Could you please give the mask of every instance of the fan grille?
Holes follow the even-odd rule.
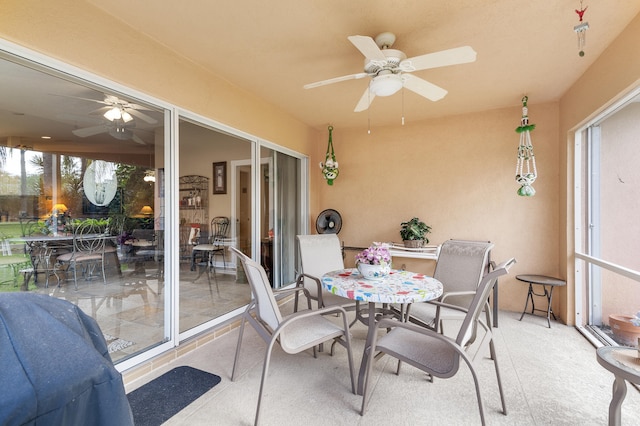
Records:
[[[316,223],[316,231],[320,234],[329,234],[334,233],[336,234],[340,232],[342,225],[342,220],[340,214],[336,210],[330,209],[326,209],[319,214]]]

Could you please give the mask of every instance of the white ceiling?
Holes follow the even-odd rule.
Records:
[[[528,95],[530,104],[558,100],[563,94],[616,37],[640,10],[640,0],[586,0],[583,7],[588,7],[584,16],[590,27],[586,34],[585,57],[578,56],[577,36],[572,28],[579,23],[575,9],[581,8],[580,0],[386,0],[273,0],[158,2],[154,0],[88,0],[92,4],[229,82],[260,97],[318,130],[331,124],[337,128],[374,126],[400,124],[402,115],[410,122],[436,117],[519,105],[523,95]],[[392,32],[398,37],[393,47],[411,57],[469,44],[477,53],[477,62],[415,72],[416,75],[448,90],[448,96],[435,103],[406,90],[386,98],[376,98],[369,111],[354,113],[353,109],[367,87],[368,78],[347,81],[308,90],[303,89],[303,84],[359,72],[363,70],[363,56],[346,38],[351,35],[375,36],[384,31]]]

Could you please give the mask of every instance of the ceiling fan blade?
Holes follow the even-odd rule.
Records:
[[[77,136],[82,137],[86,137],[96,135],[102,133],[108,132],[108,128],[104,125],[97,125],[99,126],[95,126],[84,128],[72,130],[72,133]]]
[[[437,101],[443,98],[448,92],[444,89],[440,87],[422,79],[411,74],[403,74],[403,86],[407,89],[432,101]]]
[[[134,116],[150,124],[156,124],[157,120],[141,112],[134,108],[125,108],[124,110]]]
[[[366,87],[365,91],[357,104],[354,110],[354,112],[360,112],[368,109],[375,97],[375,94],[371,93],[370,89],[369,91],[369,86]]]
[[[360,79],[369,75],[363,72],[363,73],[352,74],[325,80],[313,83],[307,84],[303,86],[306,89],[314,88],[339,82],[354,79]]]
[[[109,105],[109,103],[102,100],[98,100],[89,98],[75,96],[59,94],[51,93],[52,96],[57,96],[71,99],[75,99],[88,101]]]
[[[403,60],[400,64],[400,68],[404,71],[414,71],[434,68],[465,63],[474,62],[476,59],[477,54],[470,46],[464,46],[463,47],[455,48],[427,54]]]
[[[102,115],[107,111],[113,108],[112,106],[106,105],[104,106],[99,108],[91,111],[90,110],[89,115]]]
[[[378,60],[382,61],[386,61],[386,58],[374,40],[368,36],[364,36],[357,35],[353,36],[348,36],[349,41],[368,59]]]
[[[146,143],[140,138],[137,135],[133,134],[132,136],[132,140],[137,143],[141,145],[146,145]]]

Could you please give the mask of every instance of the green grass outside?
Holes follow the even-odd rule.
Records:
[[[0,222],[0,238],[16,238],[22,236],[21,226],[19,222]]]
[[[24,274],[17,273],[17,282],[15,282],[16,274],[15,269],[6,265],[4,266],[0,266],[0,292],[10,292],[21,291],[24,281]],[[0,222],[0,241],[9,238],[18,238],[22,236],[22,230],[20,222]],[[23,255],[26,263],[30,261],[23,253],[24,248],[22,244],[18,243],[11,244],[12,256],[18,262]],[[33,290],[37,288],[32,278],[29,285],[29,290]]]

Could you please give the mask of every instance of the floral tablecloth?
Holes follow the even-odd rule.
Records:
[[[411,303],[432,300],[438,298],[443,292],[442,284],[438,280],[422,274],[401,270],[392,270],[388,276],[381,280],[365,280],[356,268],[328,272],[322,278],[322,285],[328,291],[339,296],[354,300],[378,303]]]

